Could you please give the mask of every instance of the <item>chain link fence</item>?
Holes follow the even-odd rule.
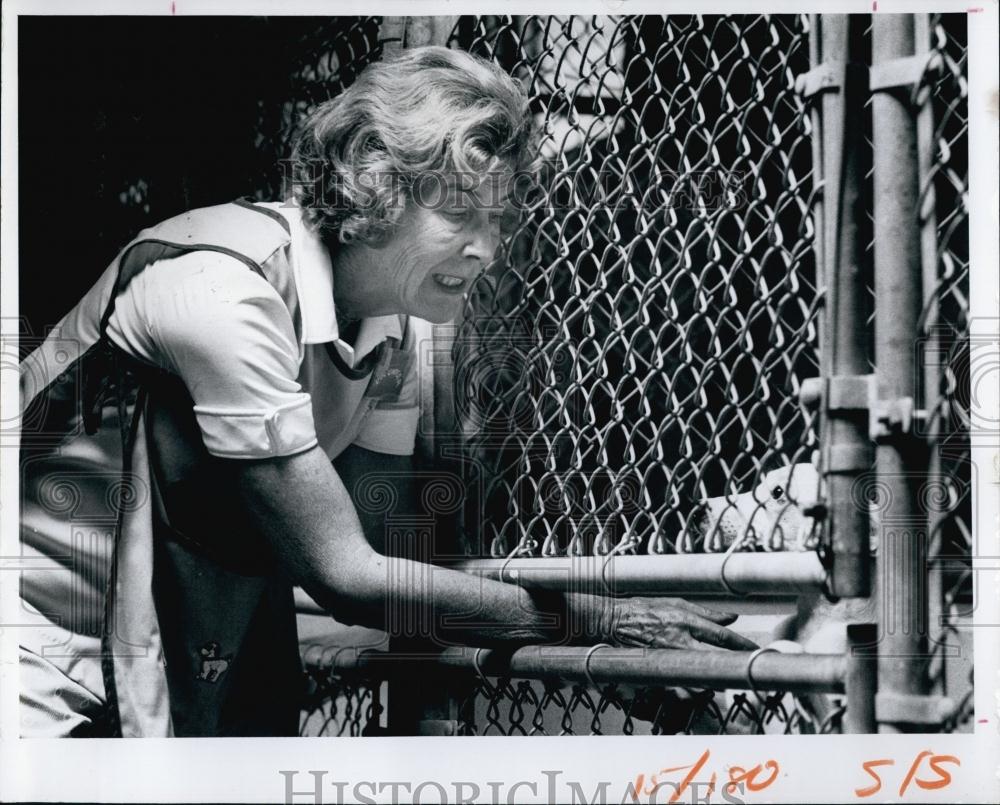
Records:
[[[731,510],[775,468],[808,463],[819,444],[819,416],[798,399],[803,379],[819,375],[818,312],[822,301],[814,253],[813,204],[821,190],[813,171],[811,120],[794,80],[810,68],[810,24],[807,15],[606,17],[496,15],[459,17],[448,44],[488,57],[525,82],[539,134],[540,178],[508,232],[498,260],[471,292],[454,344],[455,410],[466,488],[461,541],[477,557],[814,550],[813,542],[790,543],[780,527],[724,533],[704,519],[704,502],[721,498]],[[976,342],[969,340],[968,191],[965,15],[933,15],[926,25],[927,70],[915,95],[927,160],[920,168],[926,305],[921,318],[929,437],[940,484],[929,500],[932,612],[940,615],[933,675],[957,706],[945,729],[967,729],[971,713],[970,662],[952,662],[946,647],[963,644],[957,620],[971,609],[972,520],[968,437]],[[140,228],[187,207],[247,194],[263,200],[279,197],[291,134],[309,108],[343,90],[368,63],[381,57],[387,33],[379,16],[245,20],[241,36],[256,42],[268,80],[254,84],[255,132],[239,180],[187,168],[176,174],[129,159],[92,167],[103,193],[119,211],[96,233],[95,266]],[[588,685],[473,676],[459,703],[462,734],[634,734],[838,731],[844,716],[844,697]],[[302,734],[361,735],[378,730],[386,705],[383,682],[307,661]],[[107,122],[111,132],[141,125],[138,119]]]
[[[525,679],[476,671],[467,673],[449,669],[447,679],[456,702],[456,736],[498,735],[507,736],[558,735],[689,735],[824,734],[841,732],[847,708],[845,695],[794,695],[790,692],[755,690],[716,690],[621,683],[576,682],[555,678]],[[407,678],[402,663],[366,665],[362,656],[357,662],[337,659],[338,649],[317,654],[310,649],[305,652],[307,682],[299,733],[305,736],[372,736],[390,734],[387,716],[391,716],[390,680]],[[413,688],[401,684],[396,690],[399,695],[414,696]]]
[[[722,692],[655,687],[629,688],[613,684],[595,688],[579,684],[482,677],[472,691],[460,704],[460,734],[520,736],[537,735],[638,735],[797,734],[822,734],[840,731],[846,706],[842,698],[834,699],[822,713],[811,710],[805,700],[788,693]]]
[[[370,63],[382,59],[384,43],[380,37],[381,17],[341,17],[334,20],[306,20],[288,35],[280,37],[287,79],[280,92],[260,103],[256,131],[255,146],[261,157],[262,173],[254,190],[255,197],[264,202],[284,197],[285,189],[282,166],[291,153],[293,136],[309,110],[318,104],[335,97],[353,82],[354,78]]]
[[[381,717],[385,709],[382,705],[385,683],[354,674],[340,674],[331,672],[330,666],[317,664],[307,666],[299,735],[304,736],[351,737],[368,736],[382,734]]]
[[[946,728],[968,728],[972,718],[972,645],[958,628],[961,621],[971,619],[972,601],[973,512],[971,502],[972,473],[969,432],[988,423],[975,423],[970,417],[974,378],[976,341],[970,338],[969,293],[967,53],[965,14],[931,15],[927,31],[928,67],[914,99],[922,110],[918,132],[921,149],[931,158],[921,166],[921,222],[924,240],[924,290],[926,302],[920,320],[925,375],[923,389],[928,416],[925,427],[932,461],[928,473],[934,481],[924,502],[929,517],[928,528],[934,661],[930,670],[939,690],[958,699],[956,710]],[[962,646],[963,656],[955,657],[954,646]]]
[[[737,495],[756,489],[769,469],[808,461],[817,444],[817,418],[798,401],[800,381],[819,373],[816,313],[819,301],[809,208],[813,185],[809,118],[794,78],[809,68],[807,16],[739,16],[463,18],[451,43],[498,62],[524,82],[532,98],[543,168],[537,193],[506,242],[502,258],[471,298],[455,346],[456,409],[462,420],[467,478],[466,539],[483,557],[685,553],[740,549],[782,550],[782,531],[730,533],[704,527],[701,502],[724,496],[735,512]],[[730,694],[649,688],[624,696],[612,686],[597,690],[506,679],[482,680],[462,708],[467,734],[640,734],[828,731],[839,727],[842,702],[828,719],[814,716],[793,694]]]
[[[526,83],[541,136],[542,175],[537,194],[506,243],[502,259],[471,299],[456,345],[455,395],[466,443],[468,540],[483,555],[557,556],[596,553],[679,553],[721,549],[722,541],[698,530],[698,501],[753,490],[767,469],[808,460],[817,443],[815,417],[798,403],[799,381],[818,374],[816,312],[818,299],[809,205],[812,184],[808,116],[794,89],[795,75],[809,68],[806,17],[550,17],[462,19],[451,43],[496,60]],[[780,538],[762,541],[764,547],[781,549]]]
[[[755,489],[772,469],[808,462],[818,445],[818,416],[799,401],[801,382],[819,374],[817,314],[820,306],[811,214],[815,194],[809,110],[795,90],[795,77],[809,69],[809,17],[760,15],[740,17],[462,17],[448,42],[493,60],[526,83],[539,133],[540,181],[506,237],[500,259],[472,291],[454,346],[456,426],[461,434],[467,496],[463,540],[474,555],[491,557],[685,553],[736,550],[814,549],[815,543],[786,544],[781,527],[724,535],[705,527],[704,501],[721,497],[735,508],[737,495]],[[922,336],[941,361],[926,364],[930,432],[943,482],[929,508],[933,561],[940,565],[932,612],[954,615],[971,603],[971,523],[967,431],[969,381],[965,16],[932,16],[926,46],[933,55],[916,99],[932,122],[929,164],[923,176],[923,226],[932,230]],[[478,676],[459,702],[461,735],[822,733],[841,731],[845,697],[580,684]],[[947,616],[936,647],[939,689],[958,696],[945,730],[967,729],[971,715],[971,680],[949,676],[945,646],[970,648]],[[971,662],[950,663],[963,674]]]

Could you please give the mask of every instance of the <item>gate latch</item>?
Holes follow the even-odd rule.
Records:
[[[931,695],[920,695],[900,693],[878,692],[875,699],[876,721],[880,723],[893,724],[912,724],[939,728],[947,721],[954,711],[955,706],[953,701],[947,697]]]
[[[854,412],[867,411],[869,416],[869,437],[874,442],[886,442],[902,436],[907,437],[916,435],[915,424],[926,422],[927,412],[916,407],[913,397],[902,397],[894,399],[878,399],[876,374],[861,375],[842,375],[825,378],[809,378],[802,381],[800,392],[800,402],[804,405],[811,408],[821,405],[826,412]]]

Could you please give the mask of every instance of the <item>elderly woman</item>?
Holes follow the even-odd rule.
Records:
[[[341,621],[399,632],[393,609],[425,614],[420,628],[441,644],[512,645],[548,641],[672,647],[753,645],[723,627],[734,618],[676,600],[612,599],[580,594],[534,596],[516,586],[487,581],[401,558],[388,559],[364,535],[355,506],[331,459],[398,475],[412,455],[418,415],[411,316],[444,323],[458,314],[465,292],[494,257],[505,194],[529,156],[527,99],[516,82],[500,70],[463,52],[424,47],[369,67],[349,90],[311,113],[298,139],[293,158],[294,199],[281,203],[238,202],[192,211],[141,232],[22,367],[23,412],[46,437],[23,441],[23,548],[34,569],[24,573],[25,626],[21,630],[22,727],[24,735],[159,735],[294,734],[299,664],[291,584],[299,584]]]

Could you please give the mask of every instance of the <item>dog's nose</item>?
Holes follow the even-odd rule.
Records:
[[[679,509],[682,525],[682,532],[676,540],[675,546],[677,553],[704,552],[703,541],[709,525],[706,500],[702,499],[698,501],[688,500],[681,503]]]
[[[742,538],[750,525],[731,499],[721,497],[707,499],[700,504],[700,512],[695,520],[697,533],[699,540],[695,550],[707,552],[715,552],[725,550],[736,540]]]
[[[703,545],[704,539],[710,528],[711,524],[706,501],[699,501],[692,509],[687,518],[687,533],[693,543],[693,548],[696,552],[700,552],[704,550]]]

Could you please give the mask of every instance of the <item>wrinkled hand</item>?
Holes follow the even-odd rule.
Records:
[[[752,650],[758,648],[755,643],[724,627],[736,621],[736,614],[719,612],[678,598],[636,598],[617,599],[610,635],[611,642],[617,646],[684,649],[711,649],[715,647],[734,650]]]

